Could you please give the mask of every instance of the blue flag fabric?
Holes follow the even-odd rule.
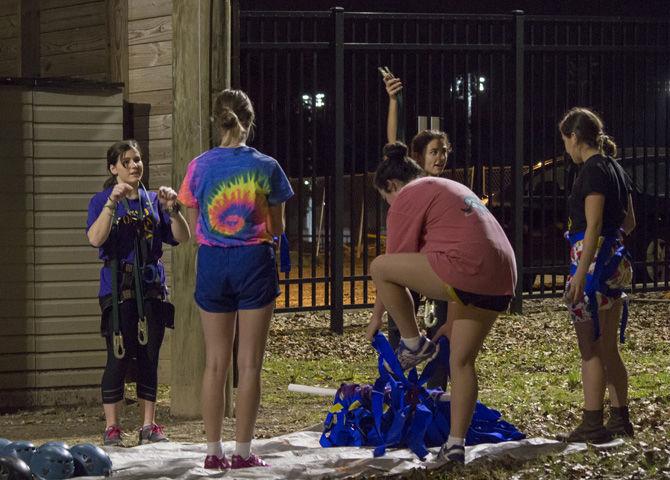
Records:
[[[414,367],[405,375],[386,337],[377,332],[372,343],[379,355],[378,366],[379,376],[373,385],[342,384],[336,393],[333,404],[326,416],[320,443],[324,447],[347,446],[374,446],[373,456],[383,456],[387,448],[408,448],[423,460],[429,453],[427,448],[440,446],[446,442],[450,428],[450,403],[442,389],[429,390],[424,386],[439,363],[449,365],[449,343],[444,337],[439,340],[440,350],[437,357],[426,365],[420,376]],[[512,425],[502,420],[499,412],[477,402],[472,422],[466,437],[466,444],[495,443],[526,438]],[[384,363],[394,372],[392,376],[385,367]]]

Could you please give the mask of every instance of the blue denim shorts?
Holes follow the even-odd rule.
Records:
[[[198,250],[195,294],[194,298],[198,306],[208,312],[222,313],[261,308],[271,303],[280,294],[274,247],[268,244],[224,248],[201,245]]]

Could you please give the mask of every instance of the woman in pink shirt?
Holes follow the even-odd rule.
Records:
[[[370,271],[377,290],[377,296],[367,335],[370,340],[382,324],[382,316],[385,310],[395,319],[401,335],[401,341],[396,353],[403,369],[409,369],[436,355],[438,346],[419,333],[412,301],[408,289],[430,298],[449,301],[448,320],[434,337],[446,336],[450,339],[451,399],[451,431],[447,442],[439,454],[452,462],[464,463],[464,439],[472,417],[477,397],[476,357],[497,316],[508,308],[517,280],[514,252],[499,223],[471,190],[459,183],[444,178],[426,177],[422,168],[407,156],[407,147],[399,142],[385,146],[384,155],[387,159],[378,166],[375,176],[375,186],[390,206],[387,216],[387,253],[379,256],[371,263]]]

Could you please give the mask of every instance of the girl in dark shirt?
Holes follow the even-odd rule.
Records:
[[[625,254],[621,232],[629,234],[635,226],[635,217],[630,193],[632,183],[621,167],[612,157],[616,155],[616,146],[603,130],[603,122],[596,114],[586,108],[572,108],[558,125],[566,150],[574,163],[581,167],[573,186],[569,199],[568,237],[571,244],[571,270],[564,297],[576,330],[582,362],[582,378],[584,394],[583,421],[575,430],[561,438],[567,441],[602,443],[611,440],[613,435],[633,436],[633,427],[629,419],[628,406],[628,375],[618,350],[617,337],[618,321],[621,317],[626,294],[622,291],[630,285],[632,277],[632,267]],[[611,407],[608,424],[603,426],[603,409],[605,389],[609,392]]]

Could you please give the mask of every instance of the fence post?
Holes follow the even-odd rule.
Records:
[[[343,201],[344,193],[343,189],[344,139],[344,13],[343,7],[333,7],[331,11],[334,29],[334,43],[333,41],[335,68],[335,159],[331,172],[331,182],[333,198],[330,203],[331,213],[331,243],[333,250],[331,257],[332,264],[331,273],[331,293],[330,326],[332,332],[343,333],[343,263],[344,259],[343,246]]]
[[[515,36],[514,43],[515,81],[515,147],[514,160],[512,164],[513,206],[513,245],[516,257],[518,279],[512,309],[513,313],[522,313],[523,276],[524,270],[523,260],[524,256],[523,243],[523,176],[524,154],[524,36],[524,12],[520,10],[513,10]]]

